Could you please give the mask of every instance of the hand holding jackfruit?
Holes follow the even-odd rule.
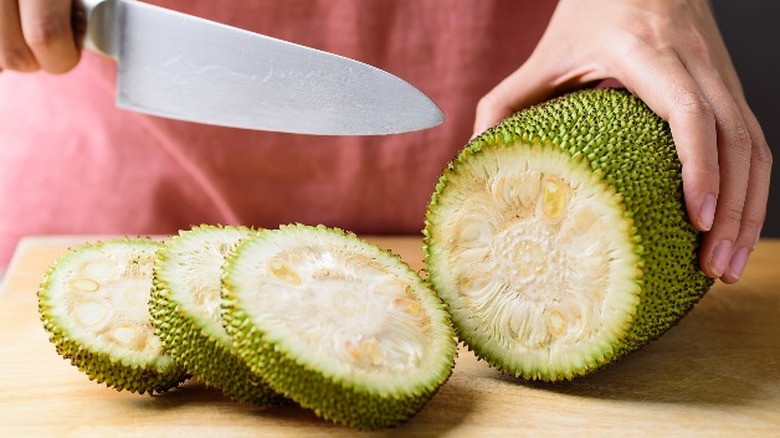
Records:
[[[683,200],[681,167],[668,126],[637,98],[623,90],[596,89],[573,93],[518,113],[474,139],[444,170],[429,204],[424,233],[425,263],[431,285],[446,303],[459,336],[476,354],[504,372],[530,379],[556,381],[590,373],[657,338],[682,318],[713,284],[697,266],[700,235],[688,221]]]

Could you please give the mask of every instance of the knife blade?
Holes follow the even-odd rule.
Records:
[[[424,93],[400,78],[380,69],[356,60],[152,5],[132,0],[83,0],[88,21],[84,47],[115,59],[118,65],[116,104],[120,108],[163,117],[200,123],[247,129],[317,135],[384,135],[427,129],[443,122],[444,116],[438,106]]]

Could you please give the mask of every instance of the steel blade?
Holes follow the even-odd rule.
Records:
[[[110,41],[118,63],[117,106],[164,117],[217,125],[249,129],[324,135],[381,135],[420,130],[440,124],[445,119],[437,105],[421,91],[396,76],[362,62],[140,2],[117,1],[112,9],[112,25],[94,26],[105,33],[115,26],[122,30],[118,37],[102,36],[103,40]]]

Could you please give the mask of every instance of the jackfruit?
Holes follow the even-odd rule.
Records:
[[[241,356],[274,389],[325,419],[363,429],[387,427],[403,422],[419,411],[450,376],[456,352],[455,333],[442,303],[417,274],[396,256],[343,231],[322,226],[313,227],[299,224],[262,231],[241,241],[224,265],[222,310],[226,328]]]
[[[255,232],[247,227],[226,227],[203,225],[184,231],[180,231],[179,235],[171,237],[158,252],[154,270],[154,285],[149,306],[155,331],[167,352],[190,373],[207,385],[218,388],[234,400],[264,405],[279,405],[284,399],[268,388],[249,368],[232,349],[232,341],[223,327],[220,314],[222,266],[226,257],[240,240]]]
[[[116,389],[140,393],[152,393],[165,391],[176,386],[188,377],[186,371],[164,352],[159,339],[154,335],[147,304],[152,286],[152,269],[160,243],[146,238],[110,240],[85,244],[69,250],[54,262],[45,276],[38,291],[39,312],[44,326],[57,352],[93,380]]]
[[[648,344],[678,322],[709,289],[713,282],[697,266],[700,233],[689,223],[684,206],[680,163],[668,125],[631,93],[617,89],[595,89],[575,92],[517,113],[472,140],[444,170],[428,205],[424,235],[425,266],[431,285],[446,303],[460,339],[481,358],[502,371],[522,378],[556,381],[588,374]]]

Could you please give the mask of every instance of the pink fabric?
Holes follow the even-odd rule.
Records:
[[[171,233],[198,223],[242,224],[269,228],[288,222],[321,223],[363,233],[418,233],[423,227],[423,215],[435,183],[446,164],[468,140],[478,99],[525,60],[546,26],[555,2],[504,0],[246,0],[239,2],[163,0],[153,3],[354,58],[392,72],[420,88],[442,107],[448,119],[442,126],[421,132],[381,137],[324,137],[258,132],[197,125],[127,112],[114,108],[115,66],[109,61],[86,53],[75,71],[62,75],[0,73],[0,270],[5,267],[20,236],[35,234],[130,234]]]

